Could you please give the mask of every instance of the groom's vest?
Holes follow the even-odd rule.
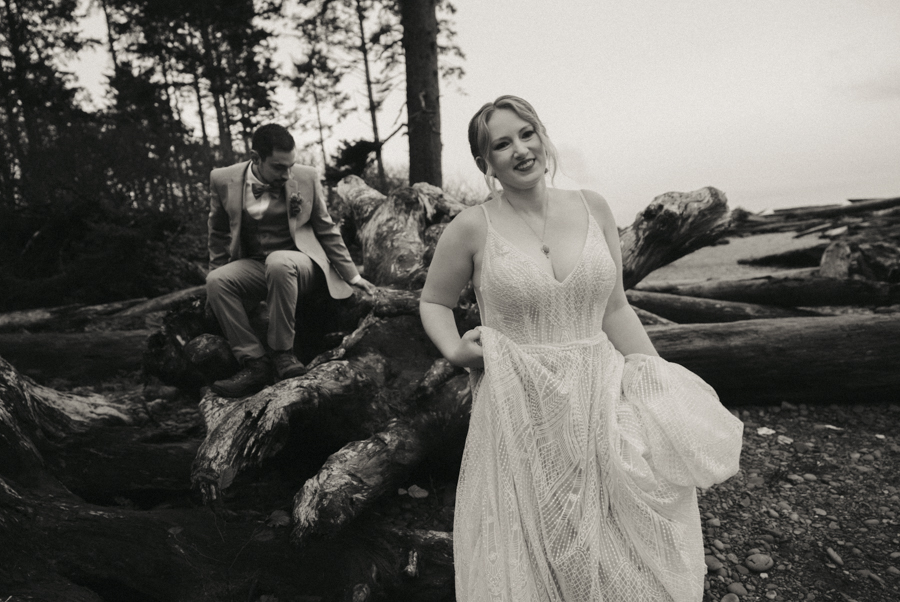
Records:
[[[270,203],[259,220],[253,218],[245,208],[241,212],[241,244],[244,257],[264,261],[270,253],[280,250],[297,250],[289,229],[287,207],[282,194],[281,198]]]

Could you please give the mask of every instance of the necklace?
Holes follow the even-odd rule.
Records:
[[[541,250],[545,257],[549,259],[550,253],[550,248],[544,241],[546,230],[547,217],[549,201],[549,193],[545,198],[543,210],[543,226],[541,235],[538,235],[537,231],[530,225],[513,205],[509,201],[505,196],[503,197],[509,205],[515,214],[534,234],[541,241]]]

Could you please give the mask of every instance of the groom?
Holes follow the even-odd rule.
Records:
[[[210,177],[210,209],[208,223],[209,274],[206,278],[208,302],[242,367],[233,377],[215,382],[210,388],[223,397],[239,397],[256,392],[271,382],[272,363],[278,380],[304,375],[306,368],[293,354],[295,316],[298,294],[324,284],[333,298],[346,298],[352,294],[351,285],[373,294],[376,287],[360,276],[351,259],[338,228],[330,218],[315,168],[295,165],[295,142],[287,130],[278,124],[266,124],[257,129],[252,136],[251,161],[213,170]],[[269,317],[267,343],[272,352],[271,362],[250,324],[246,308],[266,299]]]

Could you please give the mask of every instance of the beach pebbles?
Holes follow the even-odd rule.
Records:
[[[747,557],[744,562],[745,566],[752,571],[759,573],[769,570],[774,564],[773,560],[769,555],[758,553],[757,554],[753,554]]]

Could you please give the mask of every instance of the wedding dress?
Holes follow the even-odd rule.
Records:
[[[485,209],[488,225],[478,298],[481,315],[485,371],[473,371],[473,407],[458,486],[454,528],[456,596],[460,602],[689,602],[702,600],[705,565],[696,490],[726,479],[738,471],[743,424],[722,407],[713,389],[689,370],[656,357],[636,354],[623,358],[601,329],[607,302],[617,273],[601,228],[591,216],[580,261],[561,283],[506,240],[493,227]]]

